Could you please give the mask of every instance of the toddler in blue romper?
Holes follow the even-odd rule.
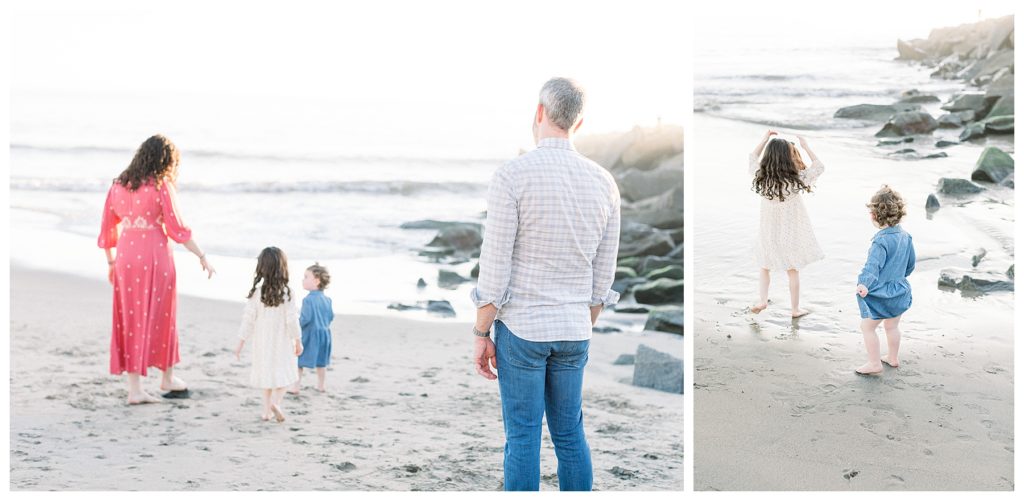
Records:
[[[317,389],[321,392],[326,391],[325,384],[326,368],[330,362],[332,343],[330,325],[334,317],[331,299],[322,293],[330,281],[330,275],[325,267],[317,263],[306,269],[303,280],[303,288],[310,292],[303,300],[300,314],[301,338],[303,352],[298,358],[298,367],[299,379],[290,393],[298,394],[304,368],[316,369],[318,381]]]
[[[899,365],[898,353],[900,342],[899,322],[903,313],[908,310],[912,302],[911,288],[907,278],[915,268],[916,258],[912,236],[900,227],[899,222],[906,213],[903,198],[888,186],[884,186],[872,198],[868,206],[873,224],[881,228],[873,237],[867,260],[858,279],[857,300],[862,320],[861,325],[869,360],[855,371],[862,375],[876,375],[882,373],[882,363],[895,367]],[[876,328],[883,323],[886,332],[888,353],[882,358]]]

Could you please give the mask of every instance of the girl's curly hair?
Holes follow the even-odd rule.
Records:
[[[788,141],[778,138],[774,138],[768,143],[760,163],[760,167],[756,173],[752,182],[752,190],[770,200],[777,198],[781,201],[785,201],[787,196],[791,196],[802,191],[810,192],[811,188],[803,182],[800,177],[797,162],[793,156],[793,145]]]
[[[871,198],[870,203],[866,204],[873,215],[876,222],[882,227],[896,226],[906,214],[905,203],[900,194],[894,190],[888,185],[884,185]]]
[[[321,265],[317,262],[306,269],[311,272],[314,277],[318,279],[318,290],[324,290],[330,282],[330,275],[326,267]]]
[[[177,175],[177,169],[179,161],[179,152],[177,148],[167,137],[157,134],[144,141],[137,150],[130,164],[114,181],[134,192],[142,185],[152,181],[159,186],[164,178],[169,178],[173,182]]]
[[[286,299],[291,301],[291,292],[288,284],[289,278],[287,260],[286,255],[278,247],[266,247],[259,255],[252,288],[246,298],[251,298],[262,280],[262,285],[260,289],[260,299],[263,304],[269,307],[280,306]]]

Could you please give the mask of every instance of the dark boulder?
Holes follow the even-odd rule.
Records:
[[[671,279],[663,278],[640,285],[633,288],[634,299],[640,303],[653,305],[670,304],[682,304],[683,300],[684,280],[680,279]]]
[[[966,270],[952,268],[941,270],[938,282],[939,287],[957,289],[965,293],[974,294],[1014,290],[1014,282],[1007,274],[1002,272]]]
[[[985,133],[990,134],[1010,134],[1014,133],[1014,118],[1013,114],[1008,116],[999,116],[991,118],[988,118],[978,124],[983,125]]]
[[[985,148],[976,163],[975,168],[971,176],[972,181],[978,181],[995,183],[999,183],[1008,177],[1013,176],[1014,170],[1014,161],[1012,157],[996,147],[989,146]]]
[[[456,313],[454,309],[448,301],[444,300],[428,300],[426,309],[428,313],[443,317],[455,317]]]
[[[630,222],[626,221],[622,226],[620,237],[619,257],[625,257],[655,255],[660,256],[672,251],[676,245],[666,231],[657,229],[645,224]]]
[[[684,308],[681,306],[668,306],[664,307],[659,307],[651,311],[645,324],[644,330],[666,332],[680,334],[684,334]]]
[[[938,185],[938,192],[947,195],[960,196],[978,193],[984,190],[984,188],[966,179],[954,178],[940,178]]]
[[[875,135],[877,137],[895,137],[916,134],[925,134],[930,133],[938,128],[938,123],[928,112],[917,111],[911,112],[901,112],[892,117]]]
[[[985,136],[985,124],[981,123],[974,123],[967,126],[960,134],[959,139],[961,142]]]
[[[438,279],[437,283],[439,287],[447,289],[455,289],[464,282],[472,281],[471,280],[462,276],[455,272],[446,270],[438,270]]]
[[[670,265],[661,268],[655,269],[645,273],[645,278],[652,281],[662,278],[677,279],[684,279],[684,270],[682,265]]]
[[[683,394],[683,363],[681,359],[641,344],[638,347],[634,362],[633,385],[673,393]]]
[[[944,140],[940,140],[935,143],[935,147],[942,148],[944,148],[957,145],[960,143],[959,142]]]
[[[939,201],[935,194],[929,194],[927,198],[925,207],[927,211],[932,212],[939,209],[941,206]]]
[[[894,115],[901,112],[916,111],[920,110],[920,106],[912,103],[898,103],[893,105],[862,104],[844,107],[837,110],[834,114],[834,118],[855,119],[860,120],[884,122]]]
[[[428,245],[428,247],[439,249],[451,250],[461,252],[468,252],[479,249],[482,243],[482,233],[479,225],[467,223],[459,223],[442,228],[437,235]]]

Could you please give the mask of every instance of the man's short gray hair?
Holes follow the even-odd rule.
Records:
[[[548,118],[561,129],[569,132],[581,117],[585,102],[585,92],[578,82],[568,78],[556,77],[547,81],[543,86],[540,93],[540,103],[544,106]]]

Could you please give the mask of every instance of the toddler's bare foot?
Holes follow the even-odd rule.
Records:
[[[806,310],[800,309],[795,309],[797,310],[792,310],[791,314],[793,319],[800,318],[809,314],[810,312]]]
[[[128,404],[131,405],[148,404],[161,402],[162,399],[153,396],[144,391],[140,391],[139,393],[129,393],[127,401]]]
[[[882,367],[881,363],[870,363],[870,362],[861,366],[854,371],[860,375],[878,375],[882,373]]]
[[[899,368],[899,361],[897,357],[893,357],[888,355],[881,358],[881,362],[894,368]]]
[[[285,421],[285,417],[283,413],[280,408],[276,405],[272,405],[271,410],[277,422],[281,423]]]
[[[754,305],[750,307],[750,311],[755,314],[759,314],[759,313],[767,308],[767,303],[760,303]]]
[[[188,389],[186,382],[176,376],[173,376],[171,381],[163,380],[161,383],[160,389],[164,391],[180,391]]]

